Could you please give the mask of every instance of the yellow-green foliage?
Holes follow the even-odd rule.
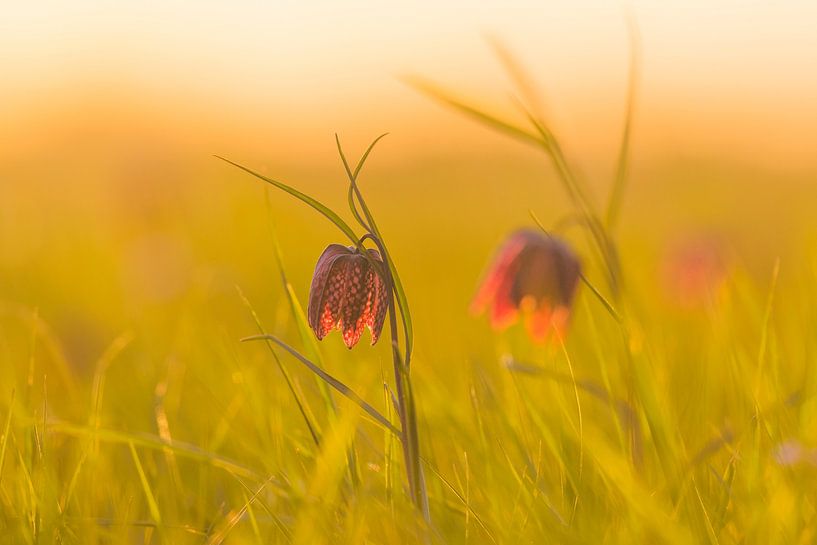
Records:
[[[519,325],[499,334],[467,313],[468,302],[493,248],[510,228],[529,223],[529,207],[549,226],[557,224],[567,206],[558,184],[540,158],[501,149],[495,157],[421,162],[372,159],[360,181],[396,261],[413,311],[416,339],[412,369],[433,527],[427,528],[407,498],[400,446],[352,402],[334,393],[335,416],[316,377],[282,350],[278,354],[321,437],[317,447],[280,369],[265,345],[238,341],[259,331],[237,287],[257,311],[262,326],[309,355],[279,276],[270,224],[274,224],[292,291],[304,306],[312,268],[325,244],[344,241],[330,224],[305,206],[212,158],[170,165],[127,185],[113,171],[91,172],[73,166],[3,167],[0,199],[0,543],[622,543],[813,543],[817,536],[817,372],[817,289],[810,210],[816,194],[794,174],[752,172],[707,162],[636,164],[616,232],[625,282],[617,307],[624,324],[617,323],[585,286],[581,286],[567,343],[534,346]],[[703,230],[723,238],[730,255],[726,280],[710,298],[681,307],[663,282],[660,262],[673,236]],[[325,368],[396,422],[382,383],[393,379],[388,342],[346,350],[336,333],[317,345]],[[347,185],[338,166],[318,167],[294,164],[262,168],[342,211]],[[584,257],[588,279],[605,292],[604,276],[583,236],[569,225],[562,231]],[[601,203],[605,189],[590,196]]]

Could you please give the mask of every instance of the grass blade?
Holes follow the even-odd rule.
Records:
[[[336,139],[338,151],[350,182],[349,193],[349,205],[359,222],[370,231],[370,233],[377,237],[383,257],[389,268],[404,331],[406,347],[404,362],[409,369],[413,342],[413,326],[408,302],[402,282],[374,218],[357,184],[357,178],[369,155],[376,144],[389,133],[384,133],[376,138],[369,146],[358,162],[353,172],[344,154],[338,135]],[[365,221],[361,218],[354,201],[355,195],[365,217]]]
[[[401,436],[400,431],[372,406],[364,400],[350,388],[329,374],[283,341],[272,335],[266,334],[262,335],[257,335],[244,338],[242,342],[257,340],[267,340],[275,343],[288,352],[294,357],[300,361],[323,380],[343,395],[355,403],[373,418],[377,422],[387,429],[391,431],[397,436]]]
[[[497,117],[469,104],[455,97],[437,85],[424,78],[413,76],[403,78],[404,82],[415,89],[442,104],[452,108],[469,117],[491,128],[528,144],[540,147],[542,142],[537,135],[509,122],[504,121]]]
[[[270,481],[264,481],[251,497],[247,498],[241,508],[230,515],[223,523],[220,529],[207,540],[207,545],[220,545],[226,538],[229,533],[237,524],[248,510],[252,504],[264,490]]]
[[[299,302],[292,286],[287,278],[279,242],[272,221],[269,222],[275,255],[282,283],[303,344],[306,348],[309,356],[319,367],[324,368],[322,358],[315,338],[312,332],[302,306]],[[330,419],[333,423],[337,416],[337,408],[329,388],[325,382],[316,378],[317,382]],[[355,487],[360,480],[357,467],[357,456],[354,443],[351,443],[348,448],[348,462],[351,482]]]
[[[756,404],[759,406],[760,391],[763,383],[763,374],[768,342],[770,334],[771,319],[775,296],[780,270],[780,258],[777,258],[772,271],[772,276],[764,310],[762,323],[755,376],[755,394]]]
[[[358,238],[353,229],[335,212],[315,199],[299,191],[288,185],[265,176],[259,173],[223,157],[216,155],[215,157],[248,173],[286,192],[310,206],[328,219],[346,235],[351,240],[353,244],[357,245]]]
[[[161,527],[161,513],[139,458],[135,448],[134,444],[131,440],[128,445],[141,482],[151,516],[157,525]]]
[[[307,403],[295,387],[289,372],[280,360],[277,354],[271,344],[267,343],[275,361],[286,382],[288,388],[293,396],[310,434],[316,445],[320,445],[320,430],[318,425],[311,416],[312,412],[307,407]],[[238,289],[239,295],[249,310],[259,330],[262,335],[266,333],[257,314],[241,290]]]
[[[474,518],[492,543],[498,543],[492,532],[480,516],[479,514],[474,511],[470,504],[454,486],[430,463],[424,459],[422,460],[431,471],[443,484],[446,488],[452,492],[463,505],[464,509]]]
[[[10,430],[10,426],[13,412],[13,407],[15,396],[15,391],[12,390],[11,400],[9,404],[9,408],[2,439],[2,444],[0,444],[0,483],[2,480],[2,472],[4,464]]]
[[[641,68],[641,51],[640,34],[633,15],[629,13],[627,20],[630,45],[630,54],[627,99],[625,110],[625,117],[615,174],[606,212],[606,223],[607,229],[612,229],[618,217],[621,205],[621,201],[628,172],[632,126],[637,95],[637,89]]]
[[[536,114],[541,118],[543,109],[533,79],[528,72],[505,45],[497,36],[487,36],[487,40],[497,58],[510,79],[519,91],[521,96],[531,107]]]
[[[607,299],[587,278],[584,274],[580,272],[580,278],[581,280],[601,303],[616,322],[623,325],[623,320],[621,316]],[[531,217],[537,225],[547,236],[552,237],[551,233],[547,230],[543,224],[532,210],[528,210]]]
[[[497,131],[537,147],[545,152],[550,158],[575,207],[584,219],[593,241],[601,253],[605,267],[609,273],[609,282],[612,290],[617,296],[620,272],[616,254],[603,225],[595,213],[585,190],[572,172],[558,142],[548,127],[522,104],[518,104],[529,121],[536,130],[532,132],[497,117],[458,99],[434,84],[422,78],[412,77],[404,80],[412,87],[436,100]]]
[[[238,475],[252,478],[258,480],[264,480],[260,472],[195,445],[178,441],[168,442],[155,435],[98,428],[77,425],[62,421],[50,420],[48,424],[49,432],[82,438],[97,437],[110,443],[124,443],[160,451],[170,449],[177,455],[196,461],[206,462],[213,466],[224,470],[233,475]],[[279,491],[283,489],[278,483]]]

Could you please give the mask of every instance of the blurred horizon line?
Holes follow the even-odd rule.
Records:
[[[633,0],[627,8],[600,0],[534,6],[524,0],[473,4],[457,0],[426,6],[383,6],[372,0],[263,4],[244,2],[232,7],[208,2],[192,12],[184,2],[123,2],[113,9],[96,0],[80,0],[70,5],[48,0],[10,8],[0,23],[0,60],[5,80],[0,95],[0,160],[7,162],[27,158],[139,153],[180,155],[206,153],[304,157],[316,163],[333,159],[332,133],[347,135],[351,146],[363,147],[377,134],[390,131],[401,150],[414,156],[481,155],[513,149],[485,130],[440,107],[399,81],[405,73],[420,74],[492,111],[519,118],[512,105],[512,86],[486,45],[485,34],[499,38],[531,72],[554,130],[575,161],[606,162],[616,155],[622,128],[628,66],[627,11],[639,22],[643,60],[633,134],[634,160],[717,156],[728,162],[817,168],[817,32],[817,3],[789,0],[771,6],[730,0],[716,5],[700,0],[659,3]]]

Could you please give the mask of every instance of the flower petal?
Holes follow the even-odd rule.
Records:
[[[527,316],[525,321],[528,332],[532,339],[537,342],[543,342],[549,337],[553,320],[553,314],[549,305],[544,304]]]
[[[326,333],[321,326],[327,318],[325,315],[327,307],[326,294],[330,275],[337,259],[345,255],[350,255],[350,248],[339,244],[331,244],[324,251],[319,258],[315,268],[310,288],[307,315],[309,325],[320,340]],[[333,315],[330,308],[330,316]]]
[[[317,329],[315,331],[319,340],[326,336],[333,329],[340,327],[342,320],[342,313],[345,302],[345,290],[347,270],[349,266],[349,260],[348,256],[339,256],[333,263],[330,273],[323,291],[323,297],[320,316]]]
[[[561,301],[561,284],[559,270],[559,257],[554,251],[554,247],[549,240],[543,239],[531,244],[524,248],[520,253],[518,260],[518,272],[515,276],[510,296],[514,303],[518,305],[524,297],[532,297],[538,303],[545,301]]]
[[[498,251],[488,271],[485,275],[471,304],[471,312],[475,314],[481,313],[492,301],[496,301],[500,290],[505,287],[509,277],[512,276],[511,270],[520,253],[525,246],[525,239],[517,233],[511,236],[509,240]]]
[[[371,332],[371,344],[374,345],[378,340],[382,331],[388,307],[388,294],[385,283],[381,277],[373,267],[369,273],[368,284],[369,300],[367,303],[367,310],[365,318],[365,322]]]
[[[366,325],[362,319],[368,298],[367,281],[367,274],[371,266],[363,255],[350,256],[345,273],[344,296],[341,312],[341,323],[344,341],[348,348],[352,348],[359,340]]]
[[[551,321],[552,328],[555,334],[560,338],[564,338],[569,323],[570,313],[569,307],[562,305],[558,305],[553,311]]]

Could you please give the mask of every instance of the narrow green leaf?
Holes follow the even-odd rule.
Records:
[[[207,540],[207,545],[220,545],[226,538],[229,533],[236,525],[254,502],[264,490],[270,481],[264,481],[251,497],[247,498],[241,508],[224,521],[222,527]]]
[[[641,430],[635,409],[625,399],[616,397],[600,384],[588,379],[581,379],[575,380],[569,375],[540,366],[522,363],[515,360],[511,360],[504,363],[505,368],[512,372],[525,375],[546,378],[558,383],[566,385],[573,385],[584,392],[615,409],[620,424],[641,438]]]
[[[355,403],[374,419],[374,420],[399,437],[401,433],[394,425],[350,388],[332,376],[287,344],[273,335],[266,334],[262,335],[257,335],[244,338],[242,342],[257,340],[266,340],[274,342],[301,362],[314,373],[343,395]]]
[[[151,516],[157,525],[161,525],[161,513],[141,463],[137,453],[133,442],[131,440],[128,445],[141,482]]]
[[[755,375],[755,386],[754,391],[756,403],[758,403],[761,387],[763,383],[763,373],[769,336],[770,332],[771,318],[776,290],[780,269],[780,258],[778,257],[775,261],[763,316],[759,346],[757,358],[757,365]]]
[[[288,185],[265,176],[259,173],[223,157],[216,155],[215,157],[248,173],[290,194],[313,208],[323,215],[328,219],[337,227],[356,245],[358,238],[353,229],[335,212],[315,199],[295,189]]]
[[[385,133],[374,139],[358,162],[353,172],[350,167],[344,153],[338,136],[336,134],[336,141],[339,153],[350,182],[349,193],[349,205],[359,222],[377,238],[382,251],[383,257],[389,268],[403,326],[406,345],[405,365],[410,367],[410,360],[413,344],[413,325],[406,295],[396,267],[387,248],[376,222],[357,184],[357,178],[369,155],[376,144],[389,133]],[[363,211],[365,221],[361,218],[354,201],[355,196]]]
[[[402,78],[408,85],[439,102],[450,107],[487,126],[526,143],[540,147],[542,142],[538,136],[514,124],[504,121],[497,117],[469,104],[455,97],[437,85],[423,78],[415,76]]]
[[[4,464],[10,429],[10,427],[13,411],[13,407],[15,396],[15,390],[12,390],[11,399],[2,439],[2,444],[0,444],[0,482],[2,479],[2,472]]]
[[[70,504],[82,469],[87,458],[89,450],[85,449],[82,454],[73,473],[63,497],[60,508],[63,514]]]
[[[49,420],[48,425],[49,432],[82,438],[97,437],[104,441],[112,443],[122,443],[162,451],[169,449],[175,454],[196,461],[206,462],[213,466],[224,470],[231,474],[244,476],[259,480],[263,479],[260,472],[195,445],[178,441],[167,441],[157,436],[149,434],[136,432],[128,432],[77,425],[57,420]],[[282,485],[278,483],[279,494],[283,489]]]
[[[586,219],[586,223],[593,241],[601,253],[606,268],[609,272],[609,282],[614,294],[618,294],[618,278],[620,274],[617,260],[609,239],[600,221],[595,213],[585,190],[572,172],[558,142],[549,128],[523,105],[518,104],[536,130],[532,132],[497,117],[456,98],[436,85],[422,78],[404,78],[405,82],[419,91],[442,103],[495,130],[543,150],[551,159],[556,170],[575,206]]]
[[[588,287],[594,295],[602,304],[608,312],[618,324],[623,324],[623,320],[612,304],[604,296],[587,278],[584,274],[580,272],[580,278],[584,284]],[[531,217],[537,225],[547,236],[552,237],[551,233],[548,231],[533,211],[529,209],[529,213]]]
[[[288,544],[292,542],[292,537],[290,528],[282,521],[278,513],[268,505],[263,496],[258,496],[256,499],[256,503],[258,503],[274,522],[276,526],[281,532]],[[236,479],[244,490],[246,499],[247,494],[254,494],[254,491],[242,480],[236,476]],[[272,482],[268,478],[265,484]]]
[[[625,110],[625,119],[623,127],[615,174],[606,212],[606,227],[611,230],[617,220],[628,172],[632,126],[633,122],[637,93],[638,82],[641,70],[641,47],[640,34],[634,17],[631,13],[627,18],[630,47],[630,58],[627,95]]]
[[[377,143],[390,133],[383,133],[373,140],[364,153],[361,157],[356,166],[352,177],[357,180],[359,174],[368,157],[373,149]]]
[[[309,326],[307,317],[292,287],[287,278],[280,246],[274,226],[270,218],[269,225],[275,254],[282,283],[303,344],[306,348],[310,359],[316,363],[320,368],[325,368],[314,334]],[[325,404],[329,418],[333,423],[337,415],[337,409],[330,390],[325,382],[316,378],[320,392]],[[353,441],[348,448],[348,462],[351,482],[355,487],[360,480],[357,465],[357,455]]]
[[[368,232],[372,232],[372,228],[366,219],[365,220],[358,209],[355,199],[356,186],[354,182],[356,178],[356,174],[352,172],[351,168],[342,148],[338,134],[336,132],[335,137],[337,149],[346,173],[350,183],[347,193],[347,200],[350,210],[358,223]],[[373,145],[368,148],[371,149]]]
[[[533,79],[529,73],[513,54],[507,46],[496,36],[487,36],[486,38],[495,55],[506,72],[511,81],[516,87],[520,94],[538,116],[541,117],[543,109]]]
[[[498,543],[492,532],[479,514],[475,511],[473,509],[470,504],[454,486],[430,463],[426,459],[422,459],[425,464],[440,481],[447,488],[452,492],[463,505],[463,506],[477,522],[483,530],[492,543]]]
[[[290,391],[303,418],[310,434],[316,446],[320,444],[320,430],[319,426],[312,416],[312,411],[308,409],[307,402],[295,387],[292,379],[287,369],[280,360],[277,354],[271,344],[267,343],[275,361],[277,366],[284,377],[287,386]],[[262,335],[266,333],[257,314],[247,298],[239,288],[237,288],[239,295],[250,313],[259,331]]]

